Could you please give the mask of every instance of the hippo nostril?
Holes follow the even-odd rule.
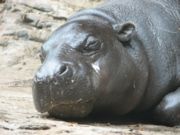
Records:
[[[43,78],[38,76],[39,75],[35,75],[34,80],[33,79],[34,83],[41,84],[43,83]]]
[[[64,66],[61,66],[58,73],[60,74],[58,75],[61,75],[67,71],[68,67],[66,65],[62,65]]]

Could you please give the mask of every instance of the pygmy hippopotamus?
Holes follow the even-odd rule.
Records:
[[[96,7],[79,11],[68,19],[66,23],[58,28],[43,45],[41,49],[41,58],[42,64],[35,75],[33,82],[33,96],[36,109],[40,112],[47,112],[52,116],[59,118],[82,118],[87,116],[92,113],[106,113],[114,115],[121,116],[128,114],[142,114],[146,112],[150,112],[155,120],[163,124],[176,125],[180,125],[180,0],[110,0]]]

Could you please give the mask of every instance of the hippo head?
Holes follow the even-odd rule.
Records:
[[[102,94],[100,93],[108,93],[109,89],[113,89],[113,80],[116,79],[115,75],[118,68],[120,68],[119,64],[121,56],[122,49],[118,48],[123,48],[123,44],[119,40],[126,41],[129,39],[134,27],[134,24],[129,23],[122,25],[115,25],[113,26],[108,23],[103,21],[93,20],[76,20],[68,22],[56,30],[44,44],[41,49],[41,58],[42,64],[36,73],[33,82],[33,96],[36,109],[41,112],[47,112],[51,115],[56,117],[65,118],[78,118],[87,116],[93,110],[96,103],[99,98]]]

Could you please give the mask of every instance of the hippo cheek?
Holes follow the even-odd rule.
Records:
[[[50,115],[59,118],[78,118],[87,116],[92,110],[95,99],[95,92],[93,87],[90,82],[90,79],[85,78],[81,77],[82,78],[77,79],[77,77],[72,77],[70,78],[65,78],[67,79],[62,78],[58,78],[56,79],[58,80],[45,83],[38,83],[34,81],[33,86],[33,96],[36,109],[40,112],[49,112]]]

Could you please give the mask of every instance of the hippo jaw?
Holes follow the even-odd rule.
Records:
[[[49,97],[51,96],[49,95],[42,95],[45,97],[40,97],[43,96],[39,93],[38,95],[38,89],[34,88],[33,89],[33,93],[34,103],[37,110],[42,113],[47,112],[52,116],[58,118],[79,118],[87,116],[92,110],[93,106],[93,98],[92,100],[82,101],[81,97],[79,100],[73,101],[53,101],[53,99]]]
[[[90,96],[85,98],[90,98],[88,99],[84,99],[79,96],[79,99],[78,97],[73,99],[67,98],[68,96],[69,95],[65,94],[67,96],[59,95],[55,95],[57,94],[56,92],[52,93],[51,92],[49,89],[41,89],[37,88],[37,84],[34,84],[33,87],[33,93],[34,103],[37,110],[42,113],[45,112],[47,112],[52,116],[59,118],[79,118],[87,116],[92,110],[95,99]],[[56,89],[54,90],[59,91],[61,91],[62,90]],[[62,92],[61,93],[62,95]],[[42,94],[43,93],[45,94]],[[71,97],[71,94],[70,95]]]
[[[58,118],[82,118],[87,116],[92,110],[93,106],[92,101],[89,101],[85,102],[85,101],[82,103],[62,103],[52,106],[52,108],[48,111],[50,115],[55,117]]]

